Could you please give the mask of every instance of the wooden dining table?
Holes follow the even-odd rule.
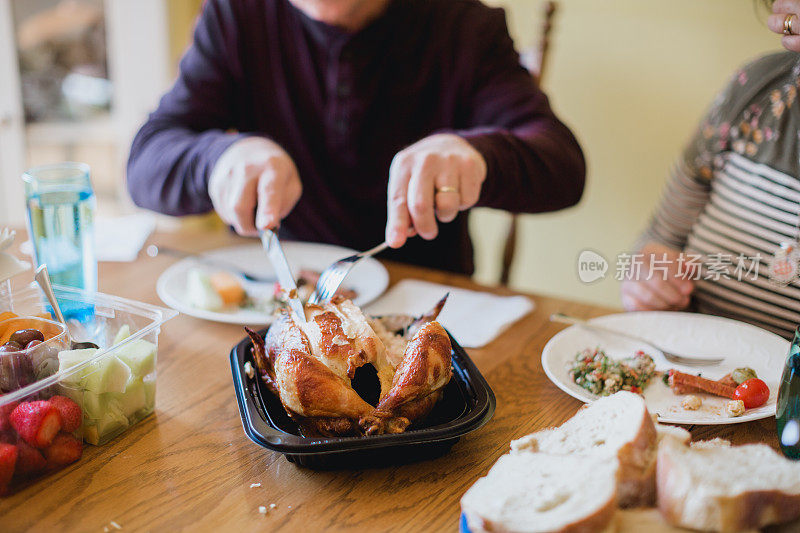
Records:
[[[482,428],[465,436],[442,457],[411,464],[346,470],[316,471],[296,466],[287,459],[250,441],[243,431],[232,380],[228,353],[245,336],[241,326],[209,322],[182,315],[164,324],[159,338],[155,413],[103,447],[86,446],[81,460],[0,500],[0,532],[25,531],[155,531],[410,531],[458,531],[460,497],[508,449],[510,440],[567,420],[582,404],[551,384],[541,366],[541,351],[548,340],[565,326],[547,320],[554,311],[589,318],[618,311],[610,308],[529,293],[536,308],[483,348],[467,350],[497,396],[495,416]],[[142,254],[133,263],[100,263],[99,288],[102,292],[163,306],[156,293],[156,279],[175,259]],[[196,252],[250,242],[223,231],[183,230],[153,234],[150,243]],[[722,437],[737,443],[764,442],[777,447],[774,417],[764,420],[734,425],[690,427],[694,439]],[[391,283],[411,278],[504,295],[519,294],[507,288],[479,286],[470,277],[387,262]],[[643,524],[659,522],[653,509],[625,515],[623,530],[640,531]]]

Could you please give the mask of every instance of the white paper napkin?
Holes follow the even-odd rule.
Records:
[[[371,315],[394,314],[405,314],[418,315],[430,310],[449,290],[450,296],[438,320],[463,347],[478,348],[492,341],[509,326],[534,309],[534,304],[529,298],[522,296],[514,296],[506,297],[437,284],[419,280],[407,279],[400,282],[379,299],[366,307],[366,312]]]
[[[137,259],[139,252],[148,238],[155,228],[156,222],[155,217],[148,213],[138,213],[117,217],[97,217],[95,223],[96,255],[98,261],[115,262],[131,262]]]

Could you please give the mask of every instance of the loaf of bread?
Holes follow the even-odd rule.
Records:
[[[619,392],[585,406],[560,427],[542,430],[511,442],[511,453],[501,457],[485,477],[478,480],[461,499],[461,506],[470,532],[570,532],[593,533],[612,531],[625,512],[615,513],[616,507],[632,507],[657,503],[661,516],[671,525],[700,531],[733,532],[751,531],[768,525],[785,523],[800,518],[800,463],[788,460],[766,445],[731,446],[730,442],[720,439],[691,443],[691,434],[683,428],[654,423],[639,395],[627,392]]]
[[[773,449],[763,444],[732,446],[721,438],[688,446],[673,439],[664,439],[659,446],[657,469],[658,507],[663,517],[671,524],[702,531],[737,532],[787,522],[800,517],[800,463],[786,459]]]
[[[479,479],[462,498],[461,505],[470,533],[492,532],[539,533],[550,532],[567,532],[604,533],[613,531],[616,506],[616,460],[605,461],[589,456],[555,456],[544,453],[514,453],[501,456],[485,477]]]
[[[461,506],[471,532],[490,531],[519,532],[567,532],[604,533],[615,529],[615,510],[620,503],[627,506],[650,503],[654,500],[657,439],[655,425],[640,396],[629,392],[620,392],[586,405],[560,427],[543,430],[511,442],[511,453],[500,458],[487,475],[476,482],[462,498]]]
[[[543,430],[511,442],[512,453],[543,452],[556,455],[581,455],[593,457],[604,462],[615,458],[619,465],[616,475],[618,503],[620,507],[632,507],[653,505],[655,501],[655,464],[657,448],[657,437],[656,428],[641,396],[630,392],[622,391],[610,396],[602,398],[581,408],[573,417],[559,427]]]

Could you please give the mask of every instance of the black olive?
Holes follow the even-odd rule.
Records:
[[[13,333],[10,338],[10,341],[16,342],[19,346],[27,346],[30,342],[34,340],[38,340],[43,342],[45,339],[43,334],[39,330],[33,329],[22,329]]]
[[[25,347],[26,350],[30,350],[41,344],[42,344],[43,341],[37,339],[33,339],[35,340],[30,341]]]
[[[16,352],[21,350],[22,346],[16,342],[12,341],[9,341],[1,346],[0,347],[0,353]]]

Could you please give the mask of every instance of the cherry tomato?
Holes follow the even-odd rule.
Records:
[[[743,401],[745,408],[754,408],[763,405],[767,402],[769,395],[769,389],[765,382],[757,378],[752,378],[745,381],[737,387],[734,393],[734,399]]]

